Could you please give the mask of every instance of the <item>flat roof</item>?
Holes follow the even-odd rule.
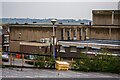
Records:
[[[76,24],[78,25],[72,24],[56,24],[55,27],[61,27],[59,28],[70,27],[85,27],[98,28],[120,28],[120,25],[80,25]],[[32,27],[30,28],[35,27],[44,27],[49,28],[47,27],[51,28],[54,26],[51,24],[25,24],[27,25],[23,24],[10,24],[9,27],[16,27],[14,28],[21,27]]]
[[[92,13],[95,14],[108,14],[106,15],[111,14],[112,14],[113,11],[115,15],[116,14],[120,14],[120,10],[92,10]]]
[[[9,27],[52,27],[53,26],[52,23],[39,23],[31,24],[27,23],[29,24],[10,24]],[[60,24],[56,23],[55,26],[55,27],[58,26],[81,26],[81,24],[79,23],[64,23]]]
[[[31,42],[20,42],[20,45],[33,46],[41,47],[44,46],[49,46],[51,44],[47,43],[43,43]]]
[[[58,44],[61,45],[65,45],[69,46],[67,45],[72,46],[83,46],[88,47],[86,46],[91,47],[96,47],[109,48],[115,48],[113,49],[117,48],[115,49],[120,49],[120,40],[87,40],[83,41],[59,41]]]
[[[120,28],[120,25],[92,25],[91,28]]]

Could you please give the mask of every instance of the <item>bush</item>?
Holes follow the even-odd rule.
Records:
[[[42,61],[40,62],[35,62],[35,64],[34,65],[39,68],[44,68],[45,64],[44,59],[45,58],[41,56],[37,56],[35,60]]]
[[[50,62],[46,62],[45,64],[45,68],[55,68],[55,59],[52,57],[46,57],[46,60]]]
[[[96,57],[92,59],[88,57],[84,54],[81,55],[81,59],[76,59],[74,63],[72,64],[72,68],[79,71],[88,71],[103,72],[109,72],[116,73],[120,73],[120,58],[117,56],[107,55],[108,51],[106,54],[106,51],[104,55],[100,55],[94,56]]]
[[[35,62],[35,66],[37,66],[39,68],[55,68],[55,61],[52,57],[48,57],[38,56],[37,55],[36,60],[39,60],[41,62]]]

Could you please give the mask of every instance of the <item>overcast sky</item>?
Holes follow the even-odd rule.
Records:
[[[118,8],[118,2],[2,2],[2,17],[15,18],[62,18],[60,19],[65,18],[82,19],[91,19],[92,17],[92,10],[100,9],[101,10],[105,9],[109,10],[113,10]]]

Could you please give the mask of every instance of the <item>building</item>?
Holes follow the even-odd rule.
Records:
[[[0,44],[2,47],[2,25],[0,25]]]
[[[10,50],[9,47],[9,25],[7,24],[3,24],[2,27],[2,51],[9,51]]]
[[[29,24],[27,25],[12,25],[8,26],[10,27],[10,51],[16,52],[20,52],[35,53],[44,52],[48,53],[46,52],[47,50],[49,53],[50,48],[48,51],[48,49],[50,46],[50,41],[52,37],[52,27],[50,25],[46,25],[42,24],[41,25],[37,24],[33,25],[35,24]]]
[[[73,56],[76,57],[74,56],[79,56],[79,53],[84,52],[82,53],[87,53],[91,55],[91,54],[95,55],[96,53],[100,53],[101,49],[106,49],[110,52],[117,54],[119,54],[120,52],[120,36],[119,38],[120,30],[120,11],[118,10],[94,10],[92,11],[93,17],[93,25],[91,26],[86,26],[85,24],[84,29],[85,29],[84,31],[84,35],[86,36],[81,36],[85,38],[81,41],[58,41],[59,45],[62,45],[60,50],[59,55],[66,57],[68,56],[72,58]],[[83,34],[82,31],[81,33]],[[63,35],[65,35],[64,33]],[[79,35],[78,33],[77,35]]]
[[[93,51],[98,51],[101,49],[107,49],[116,53],[119,53],[120,51],[120,36],[119,38],[120,30],[120,11],[118,10],[94,10],[92,11],[93,17],[93,25],[75,24],[58,24],[58,22],[55,26],[55,44],[60,46],[56,46],[56,48],[57,56],[64,57],[71,57],[69,58],[77,57],[80,55],[78,54],[82,52],[86,53],[90,51],[90,55],[94,53]],[[44,53],[48,54],[51,53],[51,47],[53,38],[52,33],[52,23],[50,24],[13,24],[9,25],[10,29],[10,51],[17,52],[38,53]]]

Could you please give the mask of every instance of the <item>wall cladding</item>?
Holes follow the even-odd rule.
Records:
[[[91,38],[96,39],[109,39],[109,29],[107,28],[91,28]]]
[[[50,48],[49,48],[46,46],[42,47],[34,46],[21,45],[20,46],[20,51],[23,52],[36,54],[37,53],[41,54],[46,53],[50,53]]]
[[[20,41],[10,41],[10,51],[17,52],[19,52],[20,48],[20,44],[19,46]]]
[[[42,38],[51,38],[52,36],[52,28],[42,28],[44,27],[38,28],[33,28],[35,27],[31,28],[11,28],[11,34],[9,35],[11,35],[10,39],[13,40],[18,40],[29,41],[33,41],[40,40]],[[18,34],[21,33],[21,35]],[[42,35],[41,36],[41,34],[42,34]]]
[[[113,29],[111,30],[112,34],[111,35],[111,39],[116,40],[120,40],[120,28],[118,29]]]
[[[109,15],[103,14],[105,15],[101,14],[94,14],[93,19],[93,25],[111,25],[112,23],[112,19],[110,13]]]

